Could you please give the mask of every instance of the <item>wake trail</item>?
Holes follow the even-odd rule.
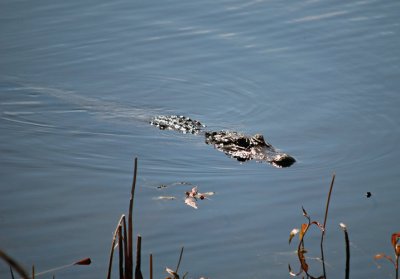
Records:
[[[17,91],[21,91],[21,90],[43,95],[60,100],[68,104],[76,106],[79,110],[83,110],[92,115],[94,115],[103,119],[114,120],[122,119],[129,120],[134,120],[142,122],[149,122],[154,115],[160,111],[159,109],[139,108],[132,106],[130,106],[115,102],[102,100],[101,99],[84,96],[75,91],[63,89],[55,87],[39,85],[32,82],[24,81],[18,78],[12,77],[8,77],[6,78],[2,77],[2,82],[11,82],[15,85],[11,88],[6,89]]]

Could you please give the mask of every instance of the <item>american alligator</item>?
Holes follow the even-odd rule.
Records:
[[[161,116],[152,117],[150,124],[155,126],[163,130],[167,129],[179,131],[183,133],[199,134],[204,133],[206,144],[213,145],[218,150],[223,152],[227,155],[238,160],[238,161],[243,162],[250,160],[255,160],[261,162],[267,162],[278,168],[291,166],[296,160],[293,157],[274,148],[272,145],[265,141],[263,135],[259,134],[255,134],[254,136],[248,136],[240,133],[229,131],[203,131],[206,126],[196,120],[193,120],[187,117],[174,115],[170,116]]]

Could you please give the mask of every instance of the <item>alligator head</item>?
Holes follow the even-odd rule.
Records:
[[[250,137],[236,132],[222,131],[216,132],[205,132],[205,140],[207,144],[214,145],[215,148],[225,153],[225,154],[242,162],[250,160],[263,161],[267,162],[277,167],[289,167],[296,161],[293,157],[285,153],[283,153],[275,149],[272,145],[265,141],[263,135],[259,134]]]

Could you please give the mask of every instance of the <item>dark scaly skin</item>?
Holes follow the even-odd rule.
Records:
[[[168,129],[169,130],[175,130],[184,133],[198,134],[205,126],[198,121],[190,119],[190,118],[183,116],[178,116],[174,115],[170,116],[164,116],[160,115],[162,116],[157,116],[153,118],[150,122],[150,124],[155,126],[162,130]]]
[[[206,131],[204,132],[206,144],[213,145],[215,148],[229,156],[236,159],[241,162],[251,160],[255,160],[260,162],[264,161],[269,163],[276,167],[282,168],[291,166],[296,160],[291,156],[275,149],[272,145],[265,141],[263,135],[259,134],[252,136],[248,136],[240,133],[228,131]],[[173,116],[155,116],[149,123],[161,129],[175,130],[184,133],[200,134],[206,126],[195,120],[182,116]]]

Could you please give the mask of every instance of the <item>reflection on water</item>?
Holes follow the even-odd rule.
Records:
[[[290,230],[302,221],[299,213],[302,205],[317,221],[322,221],[325,202],[332,172],[337,175],[327,227],[325,254],[328,278],[344,276],[344,244],[339,222],[347,223],[352,245],[351,278],[380,278],[391,272],[385,265],[378,270],[371,259],[377,252],[390,251],[389,235],[398,230],[398,187],[399,95],[399,4],[395,1],[359,1],[346,3],[319,1],[292,3],[285,1],[223,1],[138,3],[120,0],[112,2],[37,2],[4,1],[0,5],[0,246],[27,267],[34,263],[38,272],[85,257],[92,257],[93,266],[60,271],[56,276],[87,278],[104,276],[112,233],[120,215],[127,210],[134,156],[139,158],[139,173],[135,209],[135,231],[143,236],[143,255],[154,254],[157,277],[165,276],[164,267],[175,264],[181,245],[186,246],[182,267],[191,277],[230,278],[283,278],[288,276],[287,264],[294,261],[296,256],[287,242]],[[160,115],[186,115],[203,123],[211,130],[225,129],[250,134],[262,133],[268,142],[295,157],[297,161],[291,168],[276,169],[264,164],[236,162],[207,146],[201,136],[159,130],[148,124],[150,117]],[[198,186],[201,191],[217,193],[195,210],[184,204],[185,192],[192,188],[185,184],[159,189],[154,185],[169,185],[182,181]],[[0,277],[9,278],[8,267],[0,262]],[[177,200],[155,199],[160,196],[175,196]],[[148,265],[147,256],[143,256],[143,267]],[[367,192],[373,193],[369,200],[363,195]]]

